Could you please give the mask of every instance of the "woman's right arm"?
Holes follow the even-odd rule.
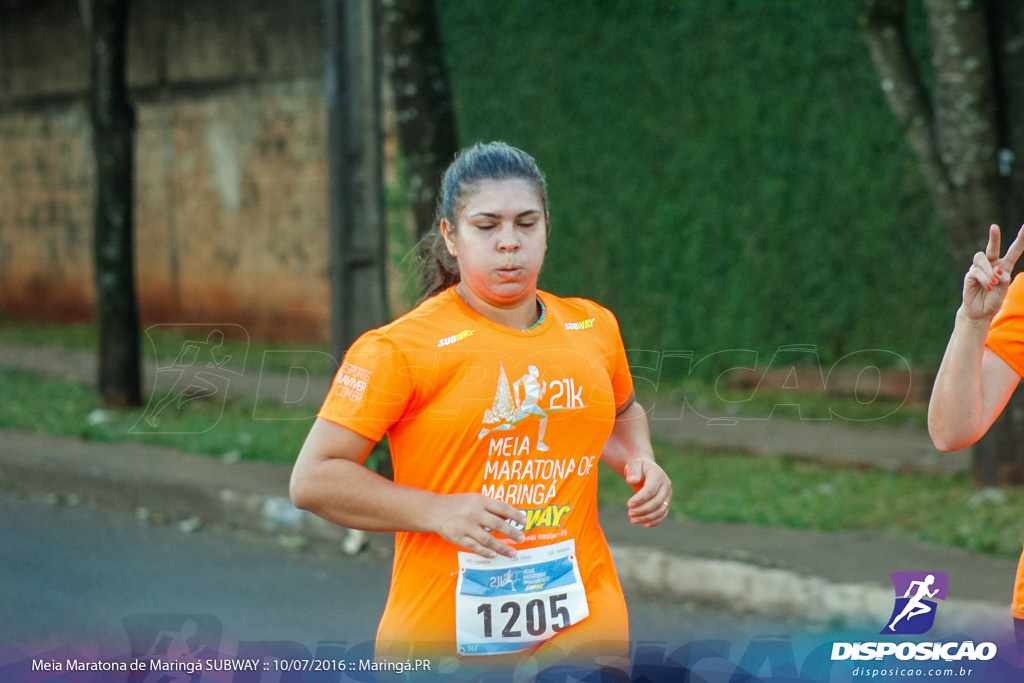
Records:
[[[491,528],[518,542],[524,539],[523,534],[504,520],[512,519],[525,524],[525,514],[504,502],[478,494],[455,494],[443,495],[394,483],[363,466],[375,442],[343,426],[318,418],[312,427],[295,463],[290,482],[290,494],[294,504],[340,526],[371,531],[406,531],[438,534],[449,541],[479,555],[492,558],[499,554],[514,557],[514,550],[490,533]]]
[[[928,408],[928,429],[937,449],[944,451],[958,450],[974,443],[984,434],[1002,411],[1020,380],[1015,371],[985,344],[991,322],[1002,304],[1010,284],[1012,269],[1024,249],[1024,228],[1020,231],[1004,257],[1000,258],[1000,235],[998,226],[992,225],[986,251],[975,254],[973,264],[964,279],[963,303],[957,312],[954,328],[938,372]]]
[[[970,446],[983,436],[1002,411],[1020,380],[1015,371],[993,351],[984,346],[990,321],[973,321],[967,318],[962,309],[957,312],[955,326],[939,369],[928,407],[928,430],[935,446],[941,451],[954,451]]]

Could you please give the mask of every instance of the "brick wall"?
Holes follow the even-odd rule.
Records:
[[[243,325],[254,338],[326,340],[329,298],[327,279],[326,124],[322,78],[323,48],[322,3],[306,0],[139,0],[133,3],[129,44],[129,78],[137,106],[135,212],[138,294],[144,323],[228,322]],[[0,294],[0,313],[53,320],[89,320],[94,314],[91,255],[93,168],[84,97],[88,84],[88,49],[78,1],[72,0],[0,0],[0,179]]]

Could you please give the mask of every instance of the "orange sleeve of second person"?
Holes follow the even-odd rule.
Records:
[[[1016,276],[1011,284],[1001,308],[993,320],[985,344],[1011,367],[1018,375],[1024,377],[1024,277]],[[1013,618],[1024,620],[1024,553],[1022,553],[1018,565],[1014,584],[1011,611]]]
[[[1014,619],[1024,620],[1024,552],[1022,552],[1018,565],[1015,579],[1011,609],[1011,613]]]
[[[1024,377],[1024,277],[1018,276],[1012,281],[1002,306],[994,318],[987,336],[986,344],[1020,376]]]

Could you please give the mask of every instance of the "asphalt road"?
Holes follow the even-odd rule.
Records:
[[[265,649],[311,654],[354,645],[371,657],[374,631],[385,601],[390,571],[390,550],[382,538],[357,557],[349,557],[330,544],[314,544],[298,550],[283,546],[278,537],[209,527],[185,534],[177,525],[162,526],[143,523],[131,514],[84,505],[68,506],[21,498],[11,493],[0,493],[0,656],[5,649],[33,655],[70,649],[109,657],[121,652],[144,656],[160,646],[158,632],[180,633],[189,628],[212,649],[241,654],[249,642],[263,642]],[[774,634],[804,633],[795,625],[697,608],[627,591],[634,647],[660,647],[720,638],[736,643],[740,653],[749,639]],[[828,633],[804,634],[817,644],[828,640]]]

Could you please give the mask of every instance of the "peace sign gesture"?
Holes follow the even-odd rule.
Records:
[[[978,321],[994,316],[1004,300],[1011,278],[1011,273],[1017,261],[1024,252],[1024,225],[1002,258],[999,257],[1001,236],[998,226],[993,224],[989,230],[988,244],[984,252],[979,251],[974,256],[972,265],[964,278],[963,299],[963,312],[969,320]]]

